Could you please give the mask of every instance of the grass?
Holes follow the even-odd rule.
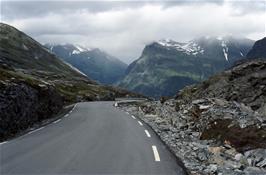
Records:
[[[259,128],[256,126],[250,126],[243,128],[237,125],[232,124],[232,120],[228,119],[218,119],[213,121],[209,124],[209,128],[205,129],[201,135],[201,139],[206,140],[215,139],[224,143],[226,141],[236,148],[237,151],[242,152],[253,149],[260,148],[266,148],[266,127],[263,127]]]

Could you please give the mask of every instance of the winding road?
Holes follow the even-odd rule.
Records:
[[[0,144],[0,174],[49,174],[53,175],[58,174],[136,174],[140,175],[143,174],[181,175],[185,174],[183,169],[177,162],[175,158],[151,129],[137,118],[114,107],[113,106],[114,102],[87,102],[83,103],[78,103],[70,112],[60,119],[55,121],[50,124],[35,130],[15,139]]]

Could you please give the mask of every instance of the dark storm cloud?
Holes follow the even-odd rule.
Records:
[[[200,0],[182,1],[83,1],[9,1],[2,2],[1,7],[1,13],[2,21],[12,25],[32,36],[39,41],[43,43],[47,42],[58,43],[75,43],[87,46],[101,48],[127,62],[131,61],[139,56],[144,46],[151,41],[163,38],[171,38],[180,41],[188,40],[201,35],[224,35],[229,34],[248,37],[257,39],[265,35],[265,1],[204,1]]]
[[[200,5],[207,3],[220,4],[221,6],[224,2],[224,0],[174,0],[156,1],[158,0],[150,1],[144,1],[146,0],[138,1],[85,1],[78,1],[60,0],[32,1],[34,0],[29,1],[19,0],[21,1],[15,0],[2,0],[2,11],[3,19],[24,18],[34,16],[40,16],[45,15],[49,13],[67,13],[75,11],[85,10],[89,12],[94,13],[112,10],[117,10],[123,8],[137,8],[141,6],[149,4],[156,5],[160,4],[164,8],[170,8],[174,6],[179,6],[191,4],[196,4]],[[232,5],[239,9],[244,10],[245,13],[253,11],[256,12],[264,9],[260,6],[252,5],[256,8],[249,8],[251,3],[244,1],[238,1],[236,2],[232,2]]]

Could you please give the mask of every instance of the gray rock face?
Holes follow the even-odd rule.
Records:
[[[32,87],[25,83],[6,83],[0,82],[1,87],[0,92],[0,128],[0,141],[2,141],[17,134],[18,133],[30,127],[34,124],[51,117],[62,109],[63,105],[63,98],[56,92],[54,88],[50,86]]]

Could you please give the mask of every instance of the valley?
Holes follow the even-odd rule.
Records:
[[[265,3],[258,1],[195,1],[191,2],[167,1],[71,1],[62,2],[52,1],[1,1],[0,48],[0,174],[92,174],[151,175],[155,174],[170,175],[266,175],[266,53],[265,20]]]
[[[92,49],[90,48],[88,49],[81,46],[77,46],[69,44],[61,45],[45,44],[44,46],[48,49],[53,53],[66,62],[70,64],[82,72],[96,81],[105,85],[109,84],[109,85],[114,83],[123,77],[124,73],[126,69],[127,65],[115,57],[111,56],[97,48]]]

